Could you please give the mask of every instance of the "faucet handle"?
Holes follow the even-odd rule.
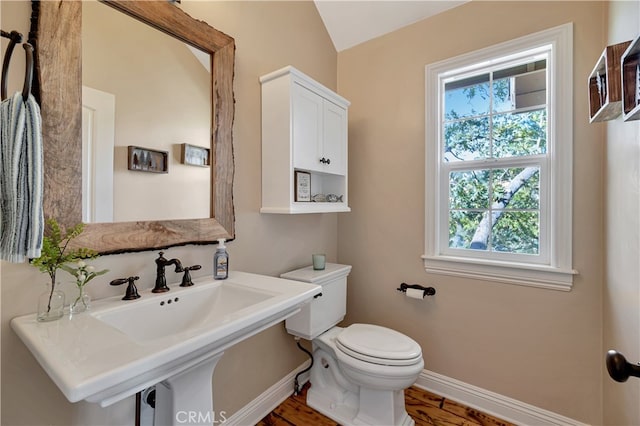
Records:
[[[138,292],[134,282],[139,279],[139,276],[131,276],[133,277],[115,279],[110,282],[110,285],[114,286],[121,285],[128,282],[128,284],[125,295],[122,300],[133,300],[137,299],[141,297]]]
[[[182,270],[184,273],[182,280],[181,287],[186,287],[194,285],[191,278],[190,273],[190,271],[194,270],[198,270],[201,269],[201,265],[192,265],[194,266],[184,267],[183,266]]]

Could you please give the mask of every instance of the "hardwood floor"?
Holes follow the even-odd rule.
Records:
[[[499,419],[416,387],[411,387],[405,391],[405,399],[407,412],[415,420],[416,426],[514,426],[510,423]],[[306,394],[309,384],[307,384],[300,395],[291,396],[260,421],[256,426],[337,426],[337,423],[312,409],[306,406]]]

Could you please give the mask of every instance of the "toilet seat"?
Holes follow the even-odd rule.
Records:
[[[343,353],[358,360],[374,364],[390,366],[410,366],[422,361],[421,347],[412,339],[394,330],[379,326],[368,324],[353,324],[342,331],[337,337],[335,341],[336,348]]]

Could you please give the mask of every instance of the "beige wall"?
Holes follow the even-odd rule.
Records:
[[[606,131],[606,180],[605,195],[606,217],[606,271],[603,297],[604,307],[604,351],[614,349],[624,354],[629,362],[634,363],[640,360],[640,169],[640,121],[624,122],[619,118],[597,126],[599,131]],[[605,370],[603,379],[604,393],[604,423],[612,425],[640,425],[640,380],[634,378],[623,384],[611,380]],[[640,2],[611,2],[608,19],[608,45],[635,39],[640,27]]]
[[[275,275],[310,263],[310,253],[319,251],[326,252],[329,260],[335,261],[337,254],[337,216],[328,214],[284,216],[259,215],[261,178],[260,93],[259,76],[290,64],[309,74],[328,87],[336,88],[336,53],[312,2],[203,2],[183,0],[181,7],[193,16],[234,37],[236,41],[234,149],[236,171],[234,185],[237,239],[228,244],[231,269]],[[1,323],[2,343],[2,424],[20,425],[53,424],[133,424],[133,398],[104,410],[86,404],[69,404],[9,327],[9,320],[18,315],[34,312],[37,295],[44,290],[44,276],[30,266],[2,263],[2,312]],[[218,365],[214,379],[214,401],[216,409],[226,411],[227,416],[239,409],[302,363],[307,358],[296,347],[282,325],[278,325],[229,350]],[[98,266],[109,268],[111,272],[92,283],[89,290],[95,298],[119,293],[123,289],[109,288],[108,281],[119,276],[140,275],[143,288],[151,287],[154,277],[154,252],[105,256],[94,263]],[[169,256],[181,258],[187,264],[203,264],[201,275],[211,273],[214,246],[186,246],[167,250]],[[2,1],[2,28],[28,31],[29,2],[12,2]],[[21,85],[24,62],[16,61],[15,81]],[[161,191],[158,196],[170,196]]]
[[[584,422],[599,424],[602,420],[601,404],[603,356],[602,350],[603,212],[603,132],[588,124],[585,81],[604,45],[605,2],[500,2],[474,1],[338,54],[338,91],[351,101],[349,131],[349,190],[352,213],[339,216],[339,260],[354,266],[349,281],[348,322],[368,322],[390,326],[416,339],[422,346],[427,369]],[[579,272],[571,293],[426,274],[420,257],[424,252],[424,113],[424,65],[568,22],[574,22],[574,212],[573,265]],[[402,281],[436,286],[436,297],[422,302],[404,298],[394,290]]]

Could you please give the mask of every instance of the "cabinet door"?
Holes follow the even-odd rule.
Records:
[[[292,105],[293,155],[293,164],[294,168],[316,171],[322,171],[325,165],[320,162],[322,145],[321,141],[322,133],[323,98],[311,91],[297,84],[294,83]]]
[[[324,168],[325,172],[334,174],[345,175],[346,171],[347,154],[346,150],[347,126],[347,110],[325,99],[324,104],[323,129],[323,144],[322,155],[327,161]]]

